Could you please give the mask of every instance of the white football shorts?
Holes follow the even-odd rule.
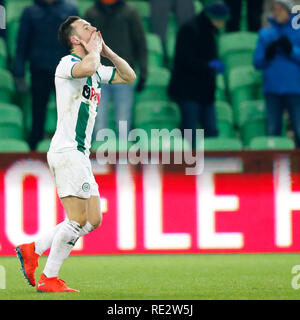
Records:
[[[54,177],[59,197],[61,198],[69,196],[74,196],[80,198],[87,199],[93,196],[99,196],[98,184],[96,182],[92,172],[91,163],[88,157],[87,157],[81,152],[77,150],[71,150],[73,151],[59,153],[49,152],[47,154],[48,165],[49,165],[51,172]]]

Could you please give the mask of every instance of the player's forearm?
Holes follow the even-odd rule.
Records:
[[[81,63],[82,63],[82,67],[85,71],[87,75],[87,76],[91,76],[97,71],[100,66],[100,62],[99,53],[95,51],[93,51],[91,52],[85,56]]]
[[[127,62],[116,54],[115,53],[111,53],[108,57],[109,60],[113,63],[117,70],[120,76],[125,82],[130,83],[131,83],[136,80],[136,75],[134,71]]]

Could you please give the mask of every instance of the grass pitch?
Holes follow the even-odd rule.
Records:
[[[293,266],[300,264],[300,254],[235,254],[223,255],[135,255],[89,256],[71,257],[65,261],[61,271],[60,277],[66,281],[69,286],[80,290],[80,293],[63,293],[57,294],[37,293],[34,288],[29,286],[21,274],[19,260],[15,257],[0,257],[0,264],[6,269],[6,290],[0,290],[0,299],[59,300],[73,299],[112,300],[145,300],[188,299],[193,300],[212,299],[300,299],[300,290],[293,289],[291,283],[293,276],[291,272]],[[46,257],[41,257],[36,274],[37,281],[45,263]]]

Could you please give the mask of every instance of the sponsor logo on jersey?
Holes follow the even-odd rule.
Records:
[[[100,93],[97,93],[93,87],[91,87],[86,84],[85,86],[84,84],[82,95],[85,99],[88,99],[97,103],[97,105],[99,104],[100,100]]]

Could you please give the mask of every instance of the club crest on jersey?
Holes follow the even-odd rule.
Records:
[[[94,88],[86,84],[87,85],[84,85],[82,93],[82,96],[86,99],[96,102],[97,104],[98,105],[100,101],[100,93],[97,93]]]

